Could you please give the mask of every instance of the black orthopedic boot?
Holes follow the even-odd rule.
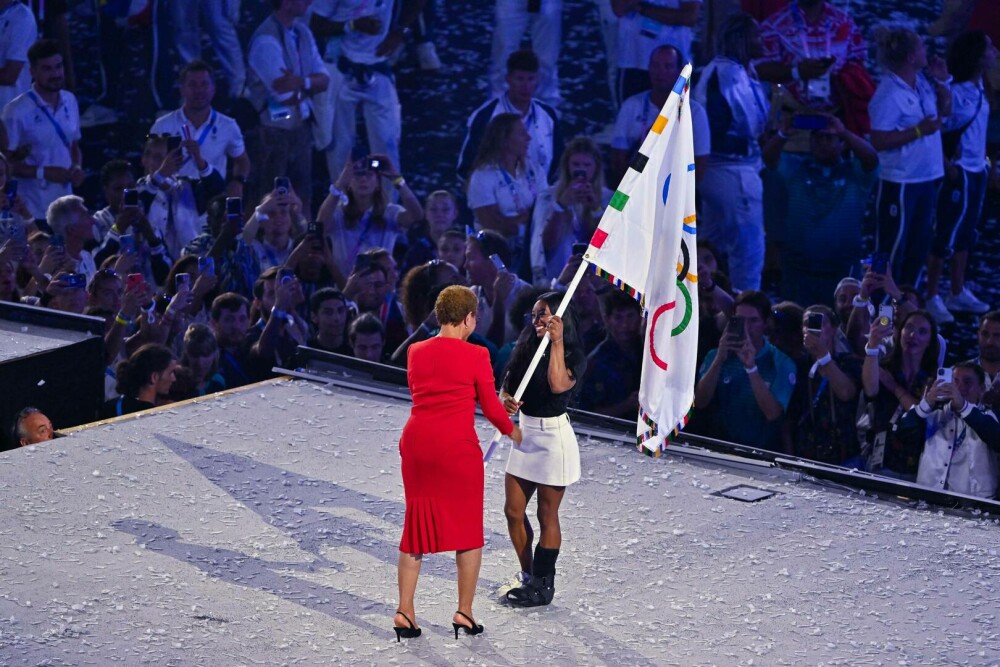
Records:
[[[520,587],[507,592],[507,600],[516,606],[527,607],[541,606],[550,604],[554,596],[555,564],[560,550],[545,548],[539,545],[535,547],[533,562],[533,571],[531,579]]]

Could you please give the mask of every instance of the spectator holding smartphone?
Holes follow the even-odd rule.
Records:
[[[836,349],[837,316],[833,310],[823,305],[812,305],[805,310],[801,332],[803,347],[808,356],[803,363],[798,365],[796,382],[789,404],[783,432],[786,453],[831,464],[862,468],[856,433],[857,399],[861,376],[861,360],[851,352],[841,352]]]
[[[878,178],[878,155],[872,146],[861,137],[849,131],[836,116],[825,114],[799,117],[819,127],[808,132],[809,154],[791,153],[783,150],[789,138],[796,133],[794,120],[783,130],[772,134],[764,144],[763,155],[766,167],[777,176],[787,191],[784,215],[781,294],[786,298],[801,304],[825,302],[841,278],[857,267],[861,258],[862,224],[872,188]]]
[[[940,368],[935,383],[929,384],[920,402],[912,407],[900,420],[899,431],[916,438],[925,438],[917,472],[917,483],[932,488],[986,498],[996,497],[1000,448],[1000,425],[995,414],[982,404],[985,387],[985,378],[982,368],[971,362],[963,362],[952,368]]]
[[[699,370],[695,393],[695,406],[702,406],[707,423],[714,425],[711,435],[733,442],[778,451],[781,447],[779,421],[787,408],[796,380],[795,364],[765,338],[764,333],[767,320],[771,313],[770,299],[761,291],[744,290],[734,300],[734,315],[717,349],[709,352]]]
[[[498,348],[517,337],[520,330],[509,322],[508,311],[516,299],[517,295],[532,287],[507,268],[512,257],[507,242],[499,233],[492,231],[482,231],[467,239],[465,268],[469,284],[478,298],[476,332],[493,342]]]
[[[895,428],[903,414],[915,406],[938,368],[939,345],[936,321],[924,310],[914,310],[901,317],[898,328],[894,325],[894,319],[884,310],[872,321],[866,346],[862,374],[864,394],[871,407],[866,410],[865,443],[868,471],[912,482],[916,479],[923,438],[899,431]],[[892,339],[892,351],[880,362],[886,339]]]
[[[549,288],[552,279],[557,277],[573,252],[573,244],[589,242],[613,193],[605,184],[602,156],[597,145],[588,137],[577,137],[568,143],[560,159],[557,183],[540,195],[534,208],[531,229],[530,249],[532,281],[536,287]]]
[[[371,155],[365,158],[347,162],[320,208],[317,219],[322,225],[333,255],[334,262],[342,275],[347,276],[352,272],[356,256],[364,251],[373,248],[394,249],[398,235],[423,217],[423,209],[415,195],[386,155]],[[382,183],[383,178],[399,190],[401,205],[391,203]]]
[[[275,189],[266,195],[247,221],[242,233],[243,240],[256,254],[261,271],[284,265],[289,257],[294,247],[293,236],[300,234],[306,225],[301,215],[302,201],[291,187],[290,183],[285,177],[278,177],[275,181]]]

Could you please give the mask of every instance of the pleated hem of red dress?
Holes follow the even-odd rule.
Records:
[[[472,531],[465,535],[455,535],[455,525],[444,525],[451,522],[442,521],[442,515],[448,511],[441,502],[431,498],[419,498],[411,500],[407,500],[403,531],[399,548],[400,552],[412,554],[434,553],[482,548],[484,544],[482,525],[478,531],[478,539]]]

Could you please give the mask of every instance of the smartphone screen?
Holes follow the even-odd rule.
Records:
[[[138,191],[135,189],[127,188],[123,190],[123,195],[122,206],[126,208],[138,208],[139,202]]]
[[[242,199],[239,197],[228,197],[226,200],[226,211],[227,217],[242,217]]]

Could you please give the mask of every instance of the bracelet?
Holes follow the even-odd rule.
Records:
[[[870,348],[866,346],[865,349],[865,353],[867,357],[878,357],[881,353],[881,349],[878,347],[874,348]]]
[[[749,375],[750,375],[758,372],[758,368],[757,365],[752,366],[754,367],[744,369],[748,376]]]
[[[832,362],[832,356],[830,352],[827,352],[822,358],[817,359],[816,364],[818,367],[822,367]]]
[[[552,339],[551,338],[550,343],[555,343],[564,341],[562,337],[558,339]]]
[[[36,169],[36,174],[35,176],[36,180],[45,180],[44,166],[39,165]]]
[[[921,139],[922,135],[922,133],[919,127],[919,125],[917,125],[913,128],[915,132],[915,140],[917,140]]]
[[[399,188],[406,184],[405,178],[401,175],[392,179],[392,183],[394,187]]]
[[[115,322],[120,325],[126,327],[130,326],[134,321],[125,317],[120,313],[118,313],[115,318]]]
[[[864,298],[856,295],[853,299],[852,303],[855,308],[865,308],[869,305],[870,301],[868,298]]]

